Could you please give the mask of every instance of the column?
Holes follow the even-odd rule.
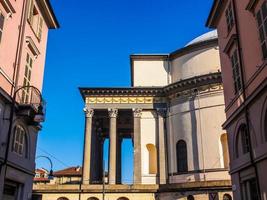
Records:
[[[92,120],[94,112],[94,110],[86,107],[85,106],[84,110],[86,118],[85,127],[84,147],[84,150],[83,155],[84,153],[83,160],[83,170],[82,183],[84,184],[88,184],[90,183],[91,167],[91,151],[92,133]]]
[[[165,125],[166,109],[157,109],[158,119],[158,149],[159,171],[159,184],[166,184],[167,175],[166,172],[167,172],[166,167],[166,152],[167,154],[166,147],[166,140]]]
[[[110,137],[109,152],[109,184],[116,184],[116,157],[117,153],[116,150],[117,140],[117,120],[118,110],[116,109],[109,109],[108,112],[109,112],[110,122],[110,133],[109,139]]]
[[[141,164],[141,119],[142,109],[133,109],[134,125],[134,184],[141,184],[142,165]]]

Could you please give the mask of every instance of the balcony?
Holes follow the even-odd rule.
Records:
[[[32,86],[21,86],[17,88],[15,96],[15,111],[18,116],[22,116],[28,118],[29,122],[32,123],[39,123],[44,121],[45,119],[45,113],[46,103],[42,97],[41,93],[40,92],[36,87]]]

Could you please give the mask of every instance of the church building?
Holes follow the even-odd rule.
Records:
[[[195,39],[182,48],[168,54],[134,54],[130,56],[131,70],[131,87],[121,88],[95,88],[85,87],[79,88],[85,104],[85,128],[84,149],[82,173],[82,180],[80,184],[49,184],[43,185],[39,184],[34,186],[34,193],[42,195],[43,200],[98,200],[103,199],[103,192],[105,192],[105,199],[114,200],[173,200],[184,199],[231,200],[232,190],[229,172],[229,157],[226,132],[222,129],[222,125],[225,120],[224,106],[224,99],[221,75],[217,33],[213,31],[205,34]],[[132,185],[122,184],[122,161],[121,143],[124,138],[132,139],[133,151],[133,181]],[[107,181],[104,189],[102,185],[103,175],[103,144],[106,139],[109,139],[109,153]]]

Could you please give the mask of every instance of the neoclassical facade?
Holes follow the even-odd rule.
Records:
[[[105,139],[109,138],[109,150],[108,183],[106,187],[106,199],[148,200],[160,199],[164,200],[181,199],[231,199],[231,184],[228,172],[229,160],[228,156],[227,137],[221,126],[225,120],[223,88],[222,88],[217,36],[216,32],[210,32],[199,37],[189,43],[184,47],[170,54],[158,55],[131,55],[132,86],[127,88],[79,88],[85,103],[85,131],[83,165],[82,184],[78,186],[73,186],[68,190],[66,186],[56,186],[62,188],[60,194],[51,193],[53,186],[38,186],[34,188],[36,193],[43,194],[43,199],[55,199],[66,198],[70,200],[77,198],[79,191],[80,199],[102,199],[103,143]],[[123,138],[132,138],[134,163],[133,170],[133,185],[127,185],[121,184],[121,142]],[[66,193],[72,191],[71,195]]]

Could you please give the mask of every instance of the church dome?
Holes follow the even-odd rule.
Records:
[[[209,32],[208,32],[194,39],[185,45],[186,46],[187,46],[201,42],[214,39],[218,38],[217,31],[218,30],[214,30]]]

